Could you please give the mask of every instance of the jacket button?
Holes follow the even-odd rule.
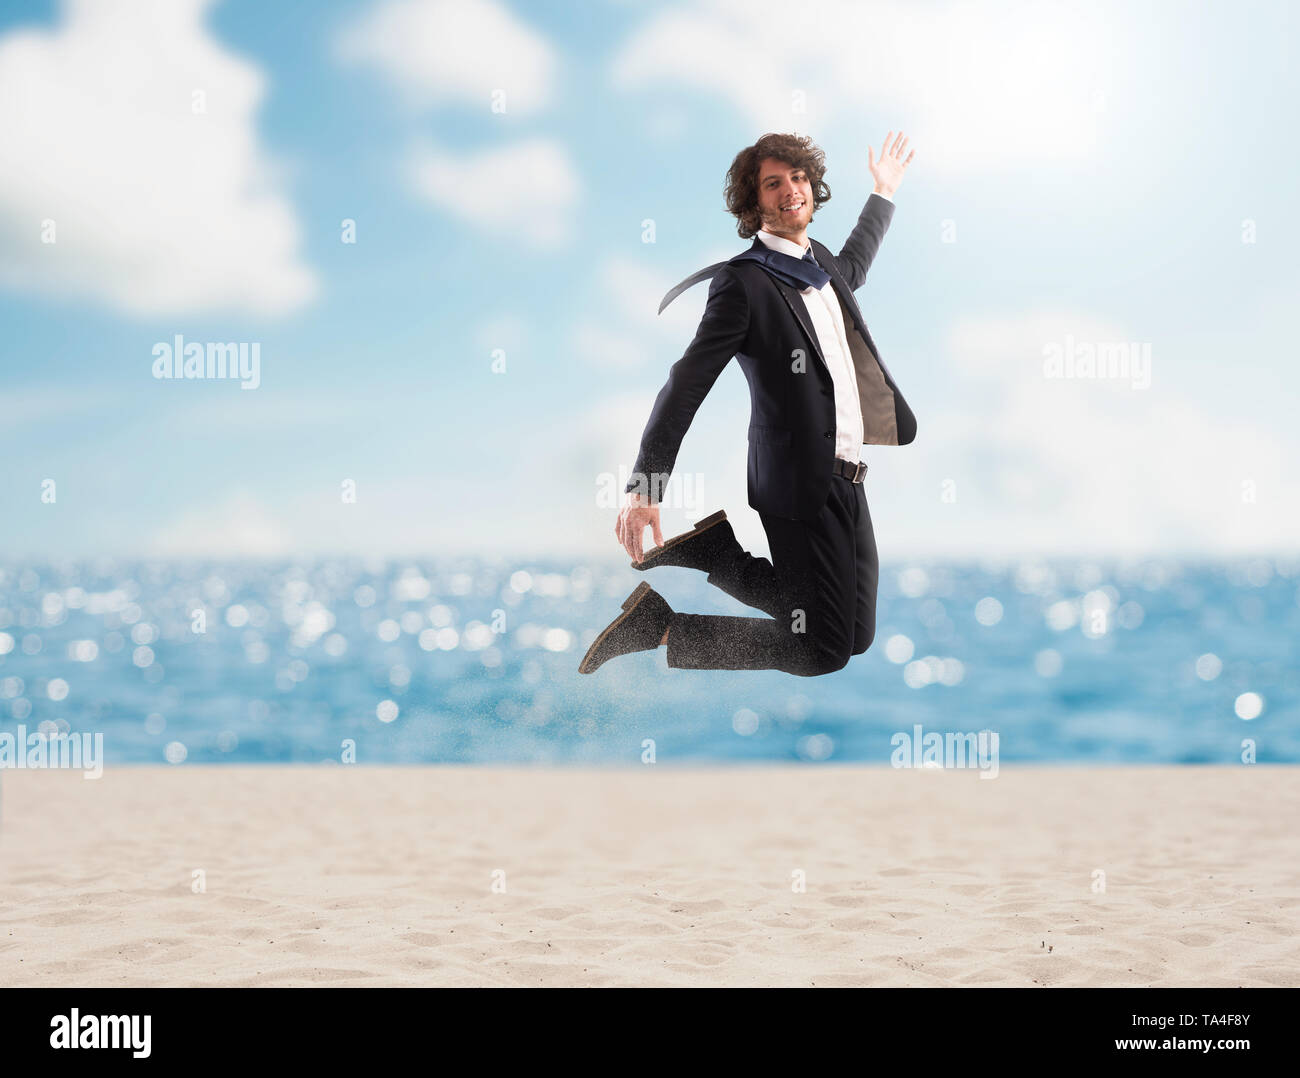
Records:
[[[833,432],[829,431],[824,432],[824,437],[828,439],[833,438]]]
[[[823,396],[830,396],[830,391],[823,388],[820,391]]]

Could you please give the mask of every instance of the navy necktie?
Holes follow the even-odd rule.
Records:
[[[831,276],[817,264],[810,245],[801,258],[799,258],[769,249],[757,255],[759,261],[763,263],[768,272],[801,291],[809,286],[819,290],[829,282]]]
[[[831,279],[830,274],[817,263],[810,245],[801,258],[768,249],[761,243],[755,247],[738,255],[727,261],[717,263],[697,272],[675,286],[664,297],[658,309],[661,313],[674,298],[697,282],[711,278],[724,265],[741,261],[756,261],[774,278],[801,291],[810,286],[820,291]]]

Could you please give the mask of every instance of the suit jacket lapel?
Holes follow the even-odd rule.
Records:
[[[815,241],[810,241],[814,246],[814,255],[830,276],[833,288],[843,304],[845,310],[855,322],[860,330],[864,328],[859,321],[859,313],[854,296],[837,270],[834,259],[826,248]]]
[[[871,353],[875,358],[891,388],[896,389],[892,377],[880,356],[860,316],[860,310],[852,293],[838,271],[830,251],[818,242],[810,239],[810,243],[814,248],[814,256],[830,276],[834,290],[841,300],[844,309],[854,321]]]
[[[804,298],[800,291],[789,285],[773,277],[772,280],[778,289],[794,317],[805,333],[813,348],[814,353],[829,373],[829,368],[822,352],[819,340],[811,323]]]
[[[777,288],[794,318],[803,330],[811,345],[815,355],[829,374],[829,368],[822,352],[819,340],[811,323],[803,297],[800,291],[769,274],[769,278]],[[768,249],[756,236],[749,251],[762,253]]]

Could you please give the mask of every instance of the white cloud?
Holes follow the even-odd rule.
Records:
[[[1129,63],[1121,11],[1054,5],[955,2],[923,6],[898,0],[867,5],[854,0],[830,0],[797,12],[779,0],[707,0],[690,8],[660,12],[645,20],[609,63],[611,83],[622,90],[700,89],[732,104],[754,131],[814,131],[841,122],[877,148],[887,125],[908,132],[919,164],[955,175],[1003,172],[1085,161],[1095,152],[1100,124]]]
[[[425,142],[415,145],[409,160],[409,180],[416,193],[437,207],[498,236],[519,238],[538,246],[555,246],[571,233],[570,213],[577,201],[580,187],[578,176],[563,147],[553,140],[537,137],[499,148],[477,151],[450,151]]]
[[[299,257],[299,229],[292,208],[280,191],[276,170],[258,144],[254,117],[264,92],[265,77],[256,66],[228,51],[202,23],[211,0],[68,0],[56,29],[15,29],[0,39],[0,132],[0,284],[55,295],[87,296],[135,315],[231,310],[275,314],[299,307],[315,293],[315,276]],[[57,243],[42,242],[43,221],[54,221]],[[205,111],[194,112],[195,95],[202,95]]]
[[[420,108],[452,101],[476,104],[487,110],[494,102],[494,95],[504,93],[505,113],[534,113],[549,104],[557,61],[546,39],[519,21],[508,9],[490,0],[388,0],[367,11],[357,22],[345,28],[335,43],[340,60],[373,64],[397,86],[412,107]]]
[[[1151,341],[1151,388],[1138,389],[1125,379],[1050,379],[1043,376],[1043,344],[1073,336],[1076,340],[1140,342],[1141,335],[1082,314],[1059,311],[964,321],[950,333],[950,394],[961,406],[927,410],[925,385],[909,375],[905,358],[889,363],[918,414],[918,439],[909,447],[864,450],[871,467],[867,484],[883,556],[908,551],[970,557],[1008,553],[1233,552],[1286,549],[1300,530],[1300,487],[1286,466],[1300,454],[1297,438],[1257,427],[1252,416],[1197,401],[1179,388],[1179,358]],[[942,500],[944,482],[951,481],[956,501]],[[1253,485],[1254,501],[1242,497]]]
[[[342,62],[370,65],[383,73],[415,111],[455,103],[479,106],[486,115],[534,115],[552,104],[558,59],[549,41],[492,0],[384,0],[345,27],[335,39],[335,53]],[[407,181],[418,197],[490,233],[544,247],[558,246],[573,227],[568,218],[580,190],[579,176],[563,146],[553,139],[537,137],[490,149],[454,150],[423,141],[415,142],[406,159]]]

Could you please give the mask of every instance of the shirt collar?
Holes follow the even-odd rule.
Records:
[[[759,230],[756,235],[762,243],[771,250],[786,254],[792,257],[802,259],[811,248],[811,243],[806,247],[800,247],[795,243],[782,237],[777,236],[765,230]]]

